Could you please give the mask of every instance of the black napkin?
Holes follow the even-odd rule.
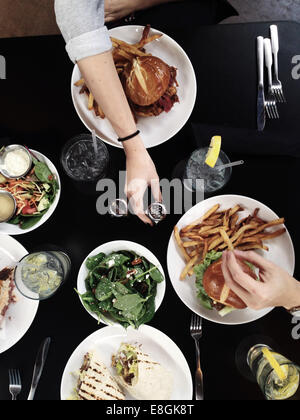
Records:
[[[196,144],[200,147],[209,145],[211,139],[214,135],[218,135],[222,136],[222,149],[227,153],[251,155],[259,155],[300,157],[300,143],[299,136],[295,133],[282,130],[274,130],[267,128],[261,133],[254,129],[244,128],[238,128],[227,126],[216,126],[197,123],[192,123],[192,130]]]

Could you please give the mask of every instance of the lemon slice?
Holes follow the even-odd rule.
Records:
[[[267,348],[263,348],[262,351],[265,357],[271,366],[274,370],[281,381],[283,381],[287,379],[287,373],[285,369],[282,369],[281,365],[279,364],[273,355],[271,351]]]
[[[221,149],[221,136],[214,136],[211,140],[211,141],[208,152],[206,156],[206,158],[205,163],[209,166],[213,168],[214,168],[219,156]]]

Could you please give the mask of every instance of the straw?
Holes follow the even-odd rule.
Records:
[[[92,130],[93,145],[94,147],[95,155],[97,158],[98,154],[98,148],[97,139],[96,135],[95,130]]]
[[[224,169],[231,167],[240,165],[244,164],[244,161],[242,160],[238,161],[237,161],[222,165],[215,166],[215,169],[221,170]]]

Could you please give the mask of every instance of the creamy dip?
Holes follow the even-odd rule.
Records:
[[[3,222],[7,220],[13,216],[15,208],[15,204],[13,199],[9,196],[5,194],[0,194],[0,222]]]
[[[19,149],[14,149],[16,150],[9,151],[6,155],[4,159],[4,167],[8,174],[14,177],[16,177],[24,175],[30,168],[30,163],[31,165],[30,159],[28,155],[25,150]]]

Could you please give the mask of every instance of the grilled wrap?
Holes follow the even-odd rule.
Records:
[[[112,365],[116,370],[116,379],[122,388],[127,391],[130,396],[138,400],[170,400],[173,388],[173,378],[170,372],[159,363],[152,360],[149,355],[142,352],[139,347],[124,343],[120,347],[116,355],[113,355],[112,360]]]

